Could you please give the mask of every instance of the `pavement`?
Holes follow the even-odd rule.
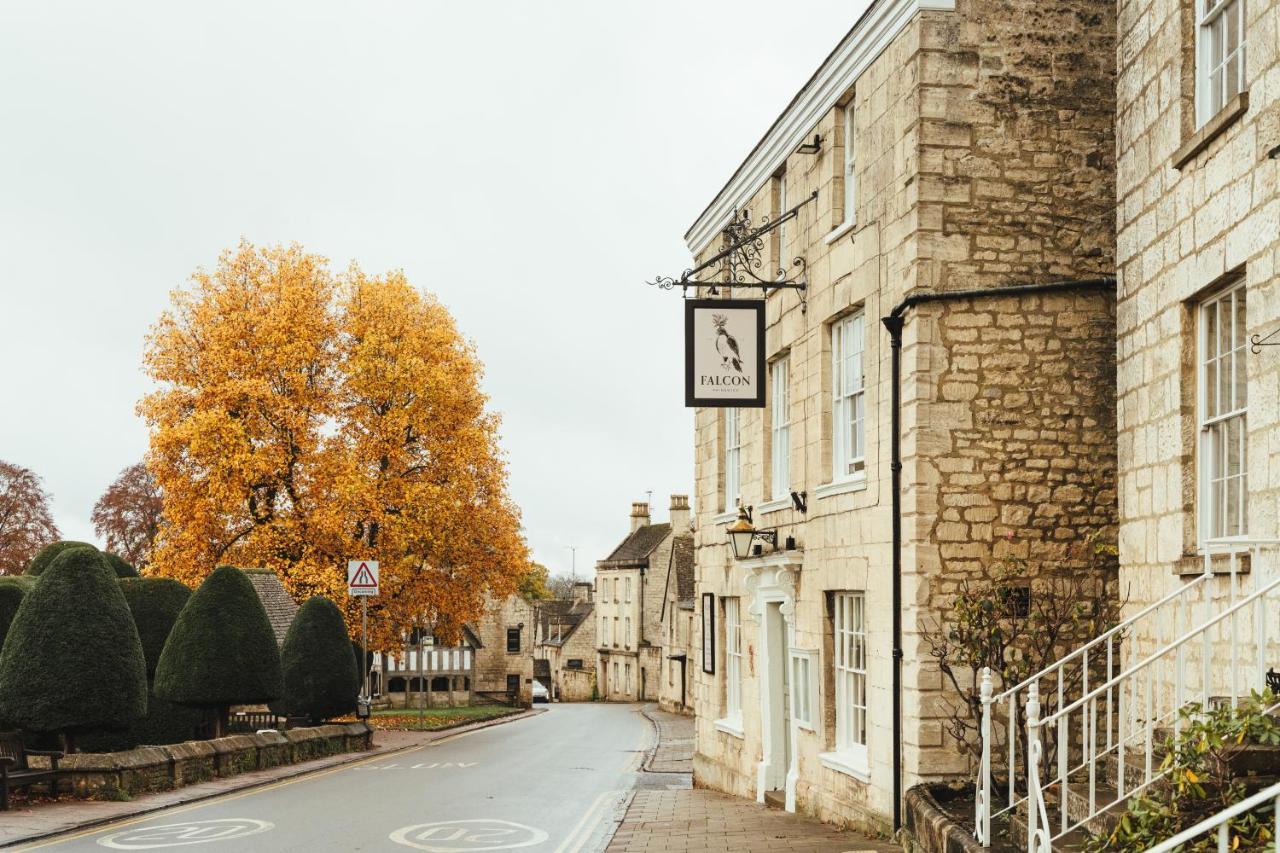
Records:
[[[19,844],[22,850],[153,850],[212,844],[208,852],[416,850],[456,853],[521,849],[522,853],[728,851],[892,851],[901,849],[742,799],[691,788],[692,719],[660,712],[653,706],[592,703],[552,705],[548,711],[441,733],[380,733],[376,750],[197,785],[124,803],[68,801],[0,815],[0,844]]]

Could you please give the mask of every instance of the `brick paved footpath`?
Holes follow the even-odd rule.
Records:
[[[796,850],[808,853],[901,853],[901,846],[882,841],[874,841],[806,817],[772,809],[749,800],[702,789],[650,790],[638,789],[607,849],[611,853],[765,853]],[[693,725],[691,718],[668,714],[650,706],[644,711],[659,731],[659,744],[645,766],[650,772],[672,772],[667,768],[692,767]]]

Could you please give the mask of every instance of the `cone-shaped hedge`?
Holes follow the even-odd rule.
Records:
[[[285,688],[283,704],[287,716],[301,716],[317,722],[354,711],[359,688],[357,670],[351,654],[350,641],[342,615],[336,605],[327,598],[316,596],[304,603],[294,618],[283,645],[281,656]]]
[[[225,709],[229,705],[266,703],[279,698],[283,692],[279,650],[266,612],[250,581],[239,569],[223,565],[209,575],[184,606],[162,650],[155,673],[154,692],[163,699],[194,707]]]
[[[67,540],[52,543],[41,549],[32,560],[25,572],[25,575],[38,576],[51,566],[55,559],[65,550],[78,547],[97,548],[89,543]]]
[[[191,590],[181,582],[168,578],[121,578],[120,586],[132,614],[141,641],[146,662],[148,678],[154,676],[160,656],[169,635],[183,608],[192,595]]]
[[[0,718],[31,731],[72,733],[90,729],[124,728],[146,713],[146,669],[141,643],[123,593],[99,552],[92,547],[64,548],[24,598],[14,618],[0,658]]]
[[[138,577],[138,573],[135,567],[119,556],[111,552],[102,552],[104,558],[107,564],[113,571],[117,577],[122,579]]]
[[[5,576],[0,578],[0,647],[2,647],[10,625],[24,597],[31,587],[26,578],[22,576],[13,577]]]

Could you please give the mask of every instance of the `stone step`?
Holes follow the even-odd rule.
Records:
[[[785,810],[785,791],[780,789],[765,791],[764,796],[765,805],[772,809]]]

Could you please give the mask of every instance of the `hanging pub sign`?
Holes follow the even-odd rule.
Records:
[[[736,299],[686,299],[685,304],[685,337],[686,351],[685,382],[687,407],[726,407],[761,408],[765,407],[764,301]]]

